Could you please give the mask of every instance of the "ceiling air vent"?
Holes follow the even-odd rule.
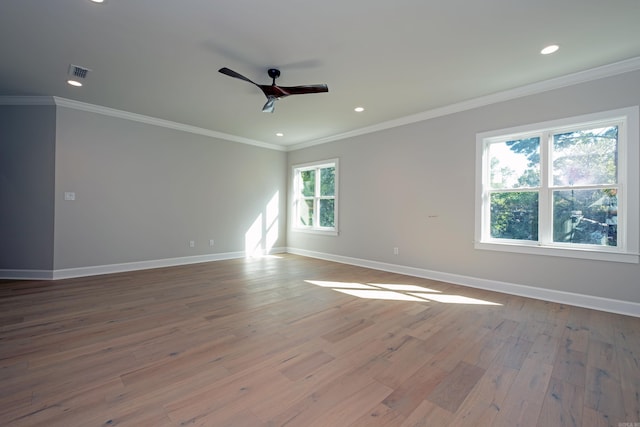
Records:
[[[70,63],[69,70],[69,75],[75,78],[80,79],[84,79],[86,78],[89,71],[91,71],[90,69],[75,65],[71,64]]]

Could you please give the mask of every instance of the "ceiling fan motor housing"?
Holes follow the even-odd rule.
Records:
[[[280,70],[274,68],[270,68],[269,70],[268,68],[268,74],[274,81],[275,83],[275,79],[276,79],[281,75]]]

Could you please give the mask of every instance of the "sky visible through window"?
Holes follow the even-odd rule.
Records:
[[[495,143],[490,145],[490,157],[493,163],[495,158],[499,162],[492,169],[493,173],[492,184],[499,184],[503,182],[503,178],[507,188],[512,188],[517,184],[518,178],[522,176],[528,168],[528,160],[525,154],[515,152],[504,142],[500,143]],[[501,172],[501,168],[507,168],[512,171],[511,175],[507,176]]]

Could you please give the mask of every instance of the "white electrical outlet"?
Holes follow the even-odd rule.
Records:
[[[209,246],[212,247],[214,246],[214,239],[210,239],[209,242]]]
[[[394,247],[393,249],[393,253],[394,255],[398,255],[399,253],[399,249],[398,247]]]
[[[189,247],[194,248],[195,246],[195,242],[194,240],[190,240],[189,243]]]
[[[75,192],[65,192],[64,195],[64,200],[71,201],[75,200],[76,197]]]

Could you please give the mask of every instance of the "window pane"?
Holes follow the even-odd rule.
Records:
[[[299,221],[300,225],[305,226],[313,226],[313,207],[314,203],[313,200],[305,199],[301,199],[298,204],[299,208]]]
[[[553,135],[553,150],[552,161],[554,185],[560,186],[617,184],[618,132],[618,126],[603,127]]]
[[[554,242],[617,246],[617,191],[614,187],[607,189],[585,190],[566,190],[553,192],[553,236]]]
[[[329,168],[324,168],[320,170],[321,176],[321,196],[335,196],[335,167],[327,167]]]
[[[490,201],[490,230],[492,238],[523,240],[529,240],[534,241],[538,240],[538,192],[504,192],[502,193],[492,193]]]
[[[308,197],[313,197],[315,194],[315,170],[305,170],[300,172],[300,175],[302,183],[301,191],[303,196]]]
[[[320,227],[335,227],[334,216],[334,207],[335,203],[334,199],[320,199]]]
[[[540,137],[529,138],[509,141],[491,144],[489,148],[490,168],[490,184],[492,189],[534,188],[540,185]]]

